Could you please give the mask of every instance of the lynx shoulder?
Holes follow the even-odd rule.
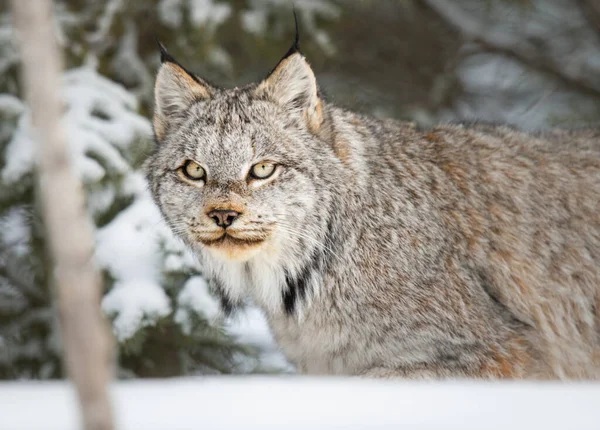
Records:
[[[241,88],[219,89],[190,73],[165,52],[156,80],[154,125],[157,145],[145,168],[155,199],[169,225],[197,254],[228,309],[250,297],[262,308],[283,351],[302,373],[424,378],[600,378],[600,132],[596,130],[556,131],[533,135],[502,126],[478,125],[444,125],[423,131],[408,123],[378,120],[344,110],[323,101],[308,61],[294,46],[264,81]]]

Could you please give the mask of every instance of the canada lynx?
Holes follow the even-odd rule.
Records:
[[[333,106],[321,98],[314,74],[295,44],[265,80],[242,88],[224,89],[215,87],[187,71],[162,49],[162,65],[156,78],[154,127],[157,147],[145,166],[153,195],[170,227],[199,255],[208,276],[229,309],[249,295],[265,311],[276,340],[301,373],[420,378],[594,378],[600,377],[600,131],[552,131],[534,136],[505,127],[445,125],[423,132],[409,123],[378,120]]]

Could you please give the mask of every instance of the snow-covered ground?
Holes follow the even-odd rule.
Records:
[[[431,383],[399,382],[351,379],[283,377],[233,377],[155,380],[116,383],[112,388],[118,430],[275,429],[387,429],[420,430],[430,429],[457,430],[537,430],[600,430],[600,384],[522,383],[469,383],[463,382]],[[59,382],[43,383],[27,382],[0,384],[0,428],[10,430],[79,430],[75,392],[68,384]]]

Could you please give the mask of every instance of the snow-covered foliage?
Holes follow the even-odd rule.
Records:
[[[444,119],[464,118],[475,119],[485,112],[485,120],[514,124],[530,129],[539,129],[550,125],[571,126],[584,126],[597,122],[600,115],[600,105],[597,100],[600,95],[600,34],[596,28],[586,24],[585,12],[568,0],[533,0],[517,4],[507,1],[492,1],[483,6],[479,0],[469,0],[461,2],[440,0],[429,0],[446,19],[467,35],[463,49],[463,57],[457,68],[457,77],[465,92],[453,103],[453,109],[444,112]]]

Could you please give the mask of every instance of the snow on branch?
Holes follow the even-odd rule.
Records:
[[[482,20],[478,19],[453,2],[446,0],[420,0],[422,4],[462,34],[470,42],[480,45],[485,51],[500,54],[513,59],[533,69],[550,76],[579,91],[600,97],[600,80],[592,73],[590,77],[578,72],[579,67],[575,67],[562,59],[554,58],[550,55],[546,55],[539,47],[534,46],[524,39],[501,29],[493,29]]]

